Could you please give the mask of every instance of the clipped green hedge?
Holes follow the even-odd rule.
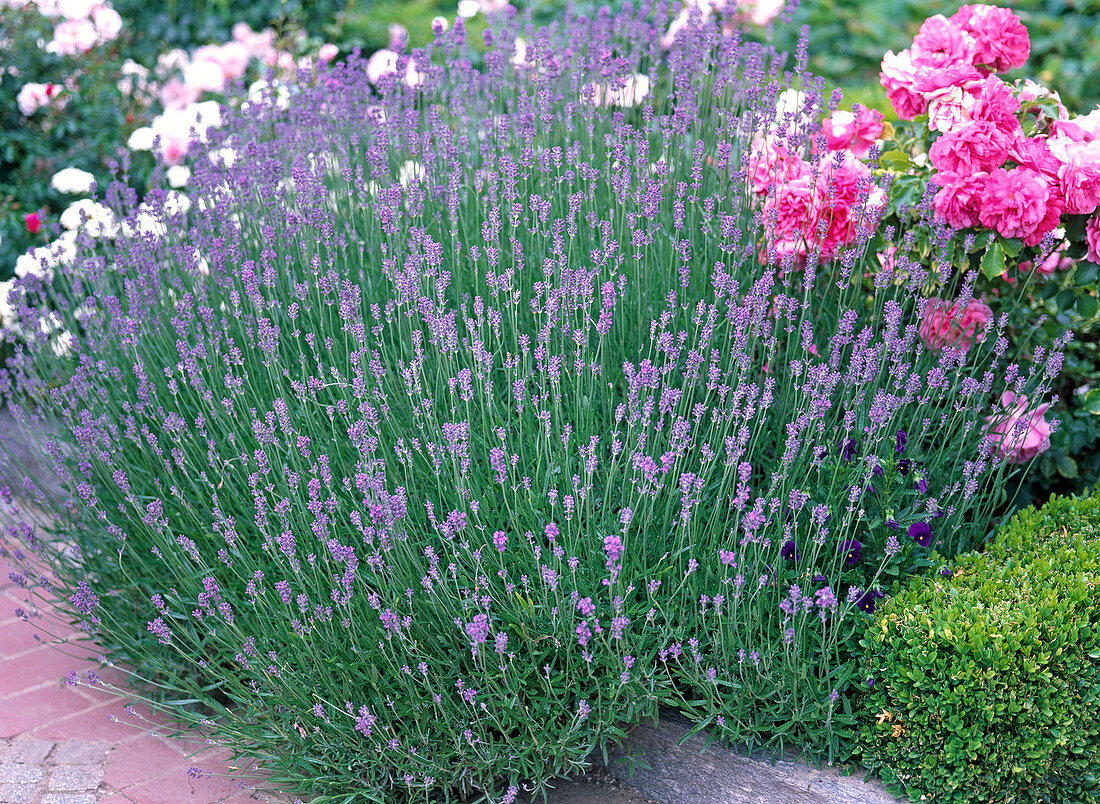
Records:
[[[963,802],[1100,802],[1100,576],[1100,493],[1078,498],[1054,498],[1040,510],[1025,508],[1006,524],[986,552],[966,554],[936,574],[914,580],[910,586],[881,605],[862,643],[867,652],[869,689],[859,741],[863,761],[895,790],[917,800]]]

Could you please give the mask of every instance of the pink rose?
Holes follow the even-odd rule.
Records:
[[[759,137],[753,142],[749,160],[749,177],[755,194],[765,195],[771,185],[782,185],[808,173],[808,167],[802,158],[796,153],[791,153],[786,141],[773,135]]]
[[[1056,181],[1061,163],[1052,153],[1047,139],[1018,137],[1009,148],[1009,158],[1021,165],[1029,167]]]
[[[1065,211],[1070,214],[1090,214],[1100,205],[1100,141],[1087,142],[1074,142],[1066,138],[1056,137],[1049,140],[1050,153],[1060,162],[1057,173],[1060,190],[1065,206]]]
[[[327,43],[320,46],[318,53],[318,60],[324,62],[330,62],[336,58],[339,52],[338,48],[335,44]]]
[[[1053,275],[1057,270],[1065,270],[1073,266],[1076,261],[1065,255],[1069,245],[1069,241],[1064,241],[1051,252],[1035,269],[1036,273],[1045,276]],[[1020,274],[1026,275],[1032,271],[1033,262],[1029,260],[1019,263],[1018,270]]]
[[[50,83],[43,84],[39,83],[27,83],[21,88],[17,96],[17,105],[22,114],[29,117],[39,109],[54,104],[63,106],[64,102],[58,100],[62,89],[59,85]]]
[[[162,104],[166,110],[183,109],[198,100],[202,93],[200,88],[186,84],[178,78],[173,78],[163,84],[160,90],[159,95]]]
[[[916,76],[916,69],[909,49],[896,54],[892,51],[887,51],[881,62],[880,82],[885,89],[888,97],[898,117],[904,120],[912,120],[925,111],[927,103],[923,95],[914,91],[913,86]]]
[[[1027,28],[1011,10],[989,5],[964,5],[950,18],[958,25],[972,35],[975,41],[975,49],[972,61],[975,65],[983,66],[995,72],[1003,72],[1020,67],[1026,62],[1030,52],[1030,44]]]
[[[1001,395],[1000,404],[1005,412],[986,417],[990,427],[987,435],[995,441],[998,453],[1009,462],[1020,464],[1025,463],[1046,451],[1050,445],[1050,424],[1043,418],[1049,407],[1047,403],[1029,410],[1027,397],[1022,395],[1018,396],[1009,390]]]
[[[57,25],[54,30],[53,38],[46,46],[46,51],[53,54],[64,56],[80,55],[87,52],[100,42],[100,36],[94,24],[89,19],[78,19],[76,20],[64,20]]]
[[[1086,259],[1095,263],[1100,263],[1100,213],[1094,213],[1086,223],[1085,236],[1087,248]]]
[[[811,232],[816,233],[816,210],[814,204],[814,184],[811,176],[805,175],[779,186],[775,194],[768,197],[764,207],[765,220],[776,222],[767,228],[767,239],[769,251],[773,250],[780,260],[792,256],[796,262],[804,261],[808,253],[808,237]]]
[[[917,66],[911,89],[915,92],[926,95],[944,87],[963,84],[981,79],[981,73],[974,67],[965,61],[938,67],[933,67],[922,65]]]
[[[957,301],[948,308],[944,300],[937,298],[929,298],[919,330],[920,337],[930,349],[936,350],[946,347],[968,352],[974,341],[983,333],[986,326],[993,316],[992,310],[980,301],[972,300],[962,309]]]
[[[926,95],[928,102],[928,128],[943,133],[962,127],[973,121],[972,110],[977,101],[977,96],[968,90],[969,85],[976,83],[970,81],[968,85],[953,85],[936,90]]]
[[[1016,167],[1009,170],[999,168],[992,171],[986,181],[981,202],[980,223],[985,227],[995,229],[1005,238],[1021,238],[1028,245],[1037,245],[1046,233],[1057,227],[1062,210],[1060,201],[1052,191],[1052,182],[1044,175],[1028,167]]]
[[[939,69],[960,63],[971,64],[976,51],[975,39],[961,26],[941,15],[937,14],[925,20],[914,39],[911,48],[914,65]]]
[[[884,117],[881,112],[856,105],[852,111],[837,111],[824,120],[822,125],[828,148],[833,151],[848,149],[859,159],[866,156],[871,146],[882,134]]]
[[[995,76],[990,75],[979,84],[976,102],[971,111],[972,117],[976,120],[981,120],[992,123],[1001,131],[1013,137],[1022,136],[1022,129],[1016,116],[1021,104],[1013,94],[1012,87]]]
[[[1100,106],[1087,115],[1075,117],[1072,121],[1082,133],[1082,139],[1089,141],[1100,139]]]
[[[114,9],[109,6],[100,5],[93,10],[92,17],[94,27],[98,34],[100,42],[112,41],[117,38],[123,26],[122,18]]]
[[[934,199],[934,209],[937,216],[956,229],[978,226],[982,195],[988,174],[984,172],[978,172],[965,176],[959,176],[949,173],[938,173],[933,180],[941,187]]]
[[[980,171],[987,171],[1004,163],[1013,138],[988,121],[975,121],[960,129],[949,131],[936,140],[929,150],[929,158],[938,171],[964,176]]]

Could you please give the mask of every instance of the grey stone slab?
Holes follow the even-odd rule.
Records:
[[[43,769],[35,765],[18,763],[9,763],[7,764],[0,764],[0,781],[11,784],[35,784],[43,777]]]
[[[96,804],[97,795],[93,793],[50,793],[42,797],[41,804]]]
[[[6,741],[0,741],[0,764],[15,763],[37,764],[43,762],[54,747],[54,742],[30,737],[22,737],[16,740]],[[9,781],[0,778],[0,784]]]
[[[0,804],[29,804],[37,796],[38,784],[11,784],[0,782]]]
[[[612,755],[607,772],[638,789],[641,794],[664,804],[758,804],[772,802],[788,804],[903,804],[875,780],[864,783],[864,773],[845,777],[837,767],[816,768],[802,762],[781,760],[774,764],[716,743],[704,750],[704,738],[697,734],[682,745],[677,744],[690,732],[690,723],[680,715],[662,710],[658,724],[645,723],[632,731],[624,745]]]
[[[94,765],[59,765],[53,769],[48,784],[48,790],[53,791],[84,792],[97,789],[104,776],[104,770],[102,766]]]
[[[58,743],[51,759],[53,763],[61,765],[94,765],[104,761],[111,745],[103,743],[90,743],[77,740],[67,740]]]

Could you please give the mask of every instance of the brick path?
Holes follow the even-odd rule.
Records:
[[[227,777],[232,767],[227,750],[211,749],[190,757],[203,743],[161,736],[172,732],[165,717],[139,706],[127,713],[127,701],[84,683],[68,684],[70,673],[81,675],[91,670],[106,682],[123,684],[123,674],[113,668],[101,668],[92,653],[80,643],[63,642],[60,646],[14,613],[17,608],[27,608],[24,591],[8,577],[13,567],[0,556],[0,804],[176,804],[253,803],[257,801],[286,802],[287,798],[242,788],[236,779]]]

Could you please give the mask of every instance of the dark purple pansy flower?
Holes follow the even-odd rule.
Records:
[[[895,530],[900,528],[900,523],[893,519],[886,519],[886,525],[890,528]]]
[[[873,468],[873,475],[877,477],[883,476],[884,472],[880,464],[876,462]]]
[[[798,562],[799,556],[796,544],[794,540],[787,540],[782,547],[780,554],[782,558],[795,562]]]
[[[902,430],[898,430],[896,434],[896,445],[895,449],[898,454],[902,453],[905,449],[908,441],[907,434]]]
[[[865,495],[871,495],[875,493],[875,489],[872,484],[868,484],[865,489],[864,492]]]
[[[826,577],[820,574],[818,574],[813,577],[813,583],[824,583],[828,580]]]
[[[928,487],[926,479],[922,476],[918,481],[917,486],[919,492],[923,495],[928,493]]]
[[[855,439],[849,438],[844,441],[841,446],[841,456],[844,461],[849,461],[853,460],[857,452],[857,447]]]
[[[855,565],[860,560],[862,544],[857,540],[845,540],[840,543],[841,550],[845,555],[845,562],[849,565]]]
[[[899,472],[902,476],[906,476],[909,472],[911,467],[911,463],[910,459],[905,458],[898,461],[897,467]]]
[[[953,574],[952,570],[949,567],[945,566],[940,569],[940,575],[944,577],[951,577]]]
[[[885,594],[876,589],[865,592],[857,601],[856,605],[858,609],[867,613],[872,613],[874,612],[877,599],[885,598]]]
[[[869,689],[873,689],[875,683],[875,679],[872,675],[872,677],[867,677],[866,684]]]
[[[928,547],[932,539],[932,533],[929,524],[925,522],[913,522],[908,529],[908,536],[923,547]]]

